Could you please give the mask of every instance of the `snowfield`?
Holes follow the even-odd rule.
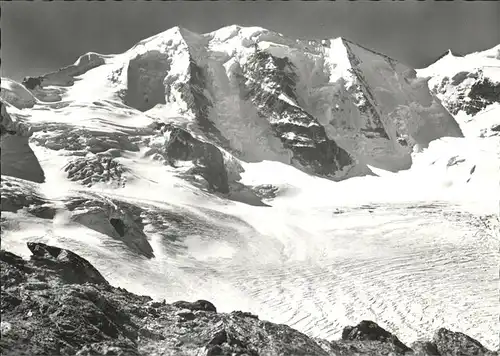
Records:
[[[276,97],[290,106],[307,107],[324,127],[327,117],[320,117],[335,85],[352,85],[343,39],[309,47],[263,29],[233,26],[202,36],[175,28],[142,42],[123,54],[108,56],[88,54],[72,66],[101,64],[73,77],[74,83],[59,83],[67,78],[61,74],[32,92],[17,83],[2,81],[2,98],[12,119],[31,126],[30,145],[45,175],[44,183],[33,183],[2,175],[2,248],[29,257],[28,240],[69,249],[89,260],[109,282],[133,292],[169,301],[208,299],[221,311],[246,310],[273,322],[287,324],[307,334],[329,339],[338,338],[343,327],[368,318],[397,335],[405,344],[426,337],[439,327],[464,332],[490,348],[498,349],[498,292],[500,165],[500,135],[485,135],[483,129],[500,123],[500,103],[494,103],[475,115],[456,114],[460,129],[438,100],[422,88],[422,78],[414,78],[391,98],[385,94],[394,91],[400,77],[383,82],[380,70],[367,79],[379,103],[377,108],[390,141],[359,139],[364,117],[359,112],[343,131],[332,126],[326,129],[329,139],[339,138],[338,143],[370,170],[371,174],[337,181],[315,175],[290,164],[293,154],[272,131],[253,103],[240,99],[232,74],[244,63],[255,42],[278,57],[290,56],[304,73],[310,64],[332,66],[328,78],[312,78],[296,85],[296,92],[309,91],[296,100],[279,92]],[[211,183],[197,161],[186,156],[166,165],[164,149],[171,154],[178,144],[190,141],[190,151],[212,152],[206,144],[219,134],[229,142],[227,148],[218,143],[227,172],[231,193],[214,192],[207,188]],[[205,130],[196,121],[199,96],[192,93],[196,106],[175,83],[188,82],[191,74],[185,66],[191,56],[200,59],[208,47],[212,58],[207,59],[213,76],[226,79],[209,80],[203,94],[213,102],[209,117],[218,131]],[[409,102],[403,110],[411,125],[427,120],[408,141],[413,152],[395,144],[396,129],[388,118],[400,101]],[[144,73],[169,72],[160,83],[155,76],[139,76],[131,98],[121,94],[127,87],[127,64],[147,69]],[[170,123],[189,131],[193,137],[172,142],[175,131],[157,132],[158,123]],[[454,134],[433,137],[432,125],[445,123]],[[111,228],[110,219],[121,218],[128,226],[124,235]],[[18,204],[19,196],[32,196],[34,191],[43,203]],[[30,211],[36,205],[52,207],[50,218]],[[183,45],[190,48],[185,56],[164,56],[166,48],[182,51]],[[319,56],[339,56],[337,64],[321,63]],[[285,138],[303,142],[308,139],[289,131]],[[48,91],[59,96],[58,100],[42,100]],[[12,201],[21,206],[17,211],[3,207]],[[372,154],[375,149],[389,150],[374,160]],[[355,109],[347,101],[342,108],[343,114]],[[401,171],[401,161],[410,162],[411,167]],[[150,108],[144,97],[159,101]],[[143,253],[150,245],[153,259]],[[140,92],[160,88],[166,92]],[[497,66],[500,58],[489,58]],[[405,69],[397,63],[397,74]],[[420,103],[411,108],[410,100]],[[373,66],[387,67],[381,62]]]

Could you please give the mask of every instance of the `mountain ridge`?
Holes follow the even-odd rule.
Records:
[[[354,157],[347,161],[358,162],[355,175],[371,174],[365,164],[391,170],[407,169],[410,165],[413,146],[425,147],[432,140],[444,134],[462,135],[458,126],[453,127],[453,120],[436,102],[429,110],[442,116],[440,120],[449,126],[443,130],[441,125],[430,122],[426,111],[430,101],[419,85],[409,86],[402,80],[412,81],[412,74],[406,79],[407,68],[391,58],[342,38],[321,42],[293,40],[262,28],[230,26],[201,36],[178,26],[144,40],[122,54],[103,56],[90,53],[83,56],[73,65],[42,78],[41,85],[48,86],[56,84],[73,85],[71,78],[64,83],[64,76],[108,65],[115,66],[113,83],[107,85],[113,94],[109,99],[122,101],[160,120],[166,119],[165,114],[159,114],[158,110],[150,111],[157,105],[164,105],[163,111],[181,114],[197,125],[204,134],[212,131],[211,138],[233,153],[254,156],[259,160],[273,158],[312,172],[318,169],[307,169],[308,162],[295,159],[295,163],[289,161],[298,153],[293,153],[294,147],[301,146],[300,141],[282,138],[296,136],[297,128],[291,127],[290,131],[274,134],[268,123],[255,116],[263,116],[254,109],[262,104],[254,100],[252,104],[241,98],[241,90],[249,90],[237,79],[256,76],[256,72],[245,76],[246,62],[256,53],[265,53],[276,62],[284,55],[293,67],[287,71],[295,76],[289,87],[298,101],[294,106],[317,119],[319,124],[325,128],[327,138]],[[240,123],[220,120],[217,115],[249,116],[249,120],[255,121],[256,135],[268,138],[261,152],[254,152],[255,146],[249,141],[246,147],[241,147],[241,139],[248,131],[239,133],[237,137],[231,137],[239,130],[233,126]],[[374,72],[373,65],[364,64],[360,58],[369,55],[393,73],[395,80],[385,85],[381,77],[371,76]],[[428,124],[428,128],[403,121],[379,120],[392,115],[397,108],[398,116]],[[406,96],[413,91],[423,100],[423,108],[408,106]],[[63,88],[33,93],[47,99],[55,91],[57,100],[67,90]],[[390,98],[400,105],[394,108],[385,96],[396,89],[394,85],[407,86]],[[347,166],[342,164],[326,175],[335,178]],[[357,144],[361,138],[367,146],[374,146],[369,152]],[[145,69],[152,61],[161,66],[156,69]],[[335,117],[349,117],[350,122],[336,122]],[[337,97],[341,101],[331,105],[324,103]],[[271,99],[275,89],[270,91],[261,100]],[[312,65],[315,77],[309,77],[308,70]],[[278,102],[282,102],[285,96],[277,96]],[[150,71],[138,76],[137,71]],[[377,92],[379,84],[384,94]],[[51,80],[55,75],[63,78]],[[416,95],[410,94],[414,103]],[[270,111],[262,117],[272,115]],[[340,104],[346,100],[350,104]]]

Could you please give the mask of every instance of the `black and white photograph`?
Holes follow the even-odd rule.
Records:
[[[8,356],[499,356],[500,348],[500,1],[20,1],[1,2],[1,236],[1,322],[0,355]]]

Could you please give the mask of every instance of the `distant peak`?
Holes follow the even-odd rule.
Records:
[[[450,57],[455,57],[451,49],[449,49],[447,50],[436,58],[436,59],[431,62],[431,63],[435,63],[440,60],[444,58],[449,56]]]

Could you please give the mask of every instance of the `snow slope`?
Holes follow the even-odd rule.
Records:
[[[61,71],[11,87],[13,95],[1,97],[11,119],[5,123],[23,132],[45,176],[44,183],[31,182],[13,174],[2,174],[2,248],[27,256],[26,241],[40,241],[72,250],[89,260],[112,284],[161,299],[210,299],[223,311],[238,309],[250,311],[275,322],[285,323],[316,337],[337,338],[343,326],[370,318],[408,342],[424,337],[441,326],[464,332],[492,348],[498,348],[497,313],[498,207],[500,167],[500,140],[495,135],[462,135],[455,121],[412,70],[391,59],[342,39],[319,41],[297,41],[261,28],[230,27],[201,36],[177,27],[142,41],[123,54],[105,56],[89,53]],[[24,95],[26,84],[37,102],[31,107],[13,108],[15,99]],[[2,140],[16,134],[2,128]],[[476,120],[473,126],[480,131],[484,120]],[[2,168],[12,165],[2,157]]]

